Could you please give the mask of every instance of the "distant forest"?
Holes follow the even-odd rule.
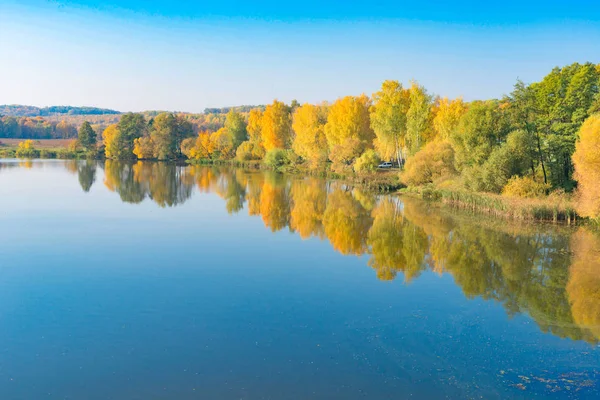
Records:
[[[83,107],[61,106],[54,106],[39,108],[39,107],[23,105],[0,105],[0,115],[4,116],[25,117],[50,116],[59,115],[95,115],[120,114],[120,112],[115,110],[98,108],[96,107]]]
[[[23,105],[0,105],[0,138],[33,139],[71,139],[77,137],[77,130],[84,121],[88,121],[96,132],[103,132],[106,127],[119,122],[123,113],[113,110],[91,107],[54,106],[42,108]],[[233,111],[246,114],[253,109],[265,110],[265,105],[245,105],[241,106],[217,108],[206,108],[204,113],[176,113],[193,124],[196,133],[200,131],[208,131],[213,132],[218,130],[224,126],[227,113]],[[149,120],[162,113],[162,111],[146,111],[141,114]]]

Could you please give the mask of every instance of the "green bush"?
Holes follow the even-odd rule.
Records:
[[[43,149],[40,152],[40,158],[45,159],[52,159],[57,158],[57,154],[56,151],[55,151]]]
[[[357,158],[354,162],[353,168],[356,173],[372,172],[376,170],[381,161],[379,157],[375,151],[371,149],[367,149],[361,156]]]
[[[293,170],[300,161],[298,156],[294,152],[290,150],[278,149],[274,149],[267,152],[264,158],[264,162],[267,166],[276,171],[283,172]]]

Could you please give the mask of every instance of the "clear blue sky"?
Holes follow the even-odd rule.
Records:
[[[556,1],[552,0],[454,1],[393,1],[333,2],[309,0],[293,2],[271,1],[238,1],[78,0],[74,1],[0,0],[0,104],[63,105],[90,105],[129,111],[160,109],[198,112],[207,107],[269,103],[275,98],[285,101],[318,102],[350,94],[373,93],[386,78],[406,82],[414,78],[435,94],[469,99],[499,97],[509,92],[517,78],[529,82],[539,80],[555,66],[588,61],[600,63],[600,2],[589,0]]]

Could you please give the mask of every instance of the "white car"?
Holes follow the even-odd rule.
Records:
[[[392,166],[394,165],[390,162],[385,162],[381,163],[378,167],[379,168],[384,168],[386,169],[394,167]]]

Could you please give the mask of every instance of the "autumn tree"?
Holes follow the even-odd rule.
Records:
[[[377,151],[382,158],[387,160],[396,159],[399,165],[403,165],[403,155],[402,150],[405,146],[406,134],[407,114],[410,104],[410,92],[404,89],[398,81],[392,81],[388,80],[383,82],[381,89],[379,92],[373,94],[373,105],[370,109],[370,116],[371,126],[376,136],[374,144]]]
[[[277,149],[283,149],[288,147],[292,139],[291,118],[289,107],[282,102],[275,100],[272,104],[267,106],[263,115],[260,126],[262,142],[266,151]]]
[[[576,150],[573,156],[573,160],[575,168],[575,178],[578,182],[578,198],[577,205],[579,213],[584,216],[596,219],[600,219],[600,114],[595,114],[587,119],[579,131],[579,138],[576,144]]]
[[[96,137],[96,133],[89,123],[90,122],[84,121],[80,127],[78,133],[78,140],[80,145],[87,151],[95,149],[97,140]]]
[[[114,159],[119,158],[121,152],[120,141],[119,137],[120,133],[116,124],[112,124],[105,128],[102,135],[104,144],[106,158],[110,159]]]
[[[437,139],[447,140],[454,135],[462,116],[467,111],[467,106],[460,97],[450,101],[447,97],[445,97],[437,100],[437,111],[433,120],[433,125]]]
[[[349,165],[368,148],[372,148],[375,135],[370,125],[369,108],[371,104],[370,100],[365,94],[357,97],[351,96],[347,96],[337,100],[330,108],[325,127],[325,134],[330,151],[330,158],[334,161],[342,162]]]
[[[412,154],[416,153],[424,143],[427,135],[427,130],[431,128],[431,116],[432,98],[423,86],[413,81],[409,90],[409,94],[410,104],[406,114],[406,144],[408,151]]]
[[[232,159],[235,155],[236,148],[234,140],[228,132],[226,128],[221,128],[216,132],[210,135],[210,138],[208,150],[211,158],[218,159]]]
[[[253,109],[249,112],[248,119],[247,130],[248,136],[248,140],[255,143],[262,143],[262,126],[263,112],[259,109]]]
[[[327,158],[327,142],[324,129],[327,119],[327,110],[326,106],[315,106],[307,103],[295,109],[293,116],[293,122],[292,127],[295,134],[292,145],[292,149],[300,156],[310,162],[311,166],[316,166],[323,163]]]
[[[72,138],[76,136],[77,135],[77,131],[74,126],[70,124],[64,120],[62,120],[57,124],[55,129],[57,133],[57,136],[61,138]]]

